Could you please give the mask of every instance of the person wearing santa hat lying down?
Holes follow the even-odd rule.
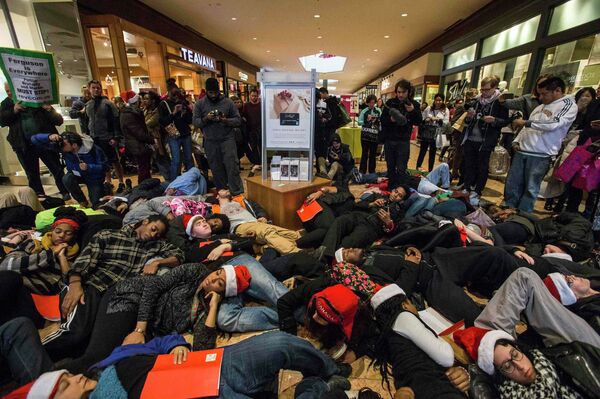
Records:
[[[544,350],[535,349],[525,354],[515,343],[515,327],[523,313],[527,319],[529,327],[534,329],[543,339],[546,346],[556,346],[576,342],[585,347],[589,345],[590,349],[600,355],[600,336],[582,319],[565,308],[564,304],[573,303],[577,299],[565,277],[559,274],[552,274],[542,281],[536,273],[528,269],[520,268],[512,274],[500,288],[475,322],[475,326],[454,333],[454,339],[465,347],[480,368],[489,375],[499,374],[506,379],[497,384],[502,398],[577,398],[581,397],[567,382],[561,379],[555,364],[544,354]],[[596,365],[591,373],[597,373]],[[598,381],[594,376],[590,381]]]
[[[121,344],[140,344],[146,342],[146,338],[167,335],[175,331],[180,334],[191,332],[194,338],[193,350],[214,348],[217,334],[216,321],[218,309],[222,297],[236,296],[248,289],[251,277],[246,266],[241,265],[237,266],[225,265],[212,272],[202,264],[191,263],[174,268],[170,272],[160,276],[142,276],[128,279],[118,284],[101,301],[89,344],[82,356],[65,364],[66,368],[76,373],[83,372],[94,363],[109,355],[112,350]]]
[[[278,331],[271,331],[245,340],[224,348],[219,381],[219,398],[227,399],[252,397],[260,392],[265,392],[271,389],[278,376],[281,369],[300,371],[307,380],[312,382],[317,386],[296,398],[300,399],[317,399],[321,393],[337,389],[350,389],[350,382],[346,379],[348,370],[339,368],[333,360],[315,348],[306,340]],[[173,354],[175,364],[181,364],[187,361],[190,345],[179,335],[170,335],[156,338],[145,344],[127,345],[116,348],[107,358],[94,365],[92,371],[97,377],[89,378],[81,374],[74,375],[64,369],[44,373],[34,381],[10,393],[5,399],[72,399],[87,398],[94,399],[141,398],[148,375],[152,370],[159,354]],[[202,374],[192,377],[202,381]]]

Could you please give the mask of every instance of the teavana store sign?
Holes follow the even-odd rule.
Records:
[[[198,65],[204,68],[209,70],[216,71],[216,63],[214,58],[201,54],[189,49],[181,47],[181,55],[184,60]]]

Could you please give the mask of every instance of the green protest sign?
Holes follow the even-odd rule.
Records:
[[[58,87],[55,68],[52,54],[44,52],[0,47],[0,67],[9,84],[12,94],[12,98],[15,103],[19,102],[25,106],[34,107],[39,107],[45,104],[54,104],[59,102]]]

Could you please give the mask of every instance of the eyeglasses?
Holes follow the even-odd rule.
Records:
[[[492,90],[495,89],[491,87],[489,88],[481,88],[480,91],[483,92],[487,92]]]
[[[516,361],[520,361],[523,357],[523,353],[515,348],[511,348],[510,353],[511,359],[504,362],[499,368],[500,371],[505,374],[510,374],[514,371],[515,367],[514,362]]]

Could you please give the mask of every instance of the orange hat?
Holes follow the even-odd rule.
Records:
[[[462,345],[469,354],[473,360],[475,360],[480,368],[489,375],[493,375],[495,371],[494,364],[493,364],[495,344],[498,340],[502,339],[514,341],[514,338],[506,332],[501,330],[491,330],[475,327],[470,327],[465,329],[454,332],[453,337],[456,342]]]
[[[236,296],[241,293],[247,290],[249,286],[251,280],[251,276],[246,266],[244,265],[233,266],[229,265],[222,266],[225,273],[226,278],[225,297],[229,297]]]
[[[341,284],[338,284],[327,288],[313,295],[310,302],[315,304],[315,309],[319,315],[330,323],[340,326],[347,340],[351,339],[353,328],[354,319],[358,309],[359,299],[355,293],[347,287]]]

